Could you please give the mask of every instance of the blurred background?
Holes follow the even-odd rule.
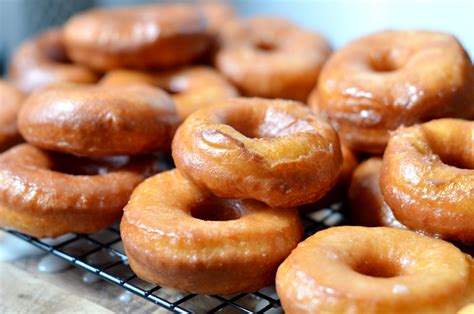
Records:
[[[306,27],[317,30],[329,38],[335,48],[339,47],[351,40],[365,34],[386,28],[420,28],[448,32],[456,35],[469,52],[472,60],[474,53],[474,0],[293,0],[234,0],[226,2],[232,3],[240,15],[245,16],[260,14],[268,14],[285,16]],[[36,34],[52,26],[61,25],[70,16],[79,11],[96,6],[107,6],[146,3],[160,2],[161,1],[141,0],[0,0],[0,72],[4,73],[10,56],[14,50],[23,40]]]

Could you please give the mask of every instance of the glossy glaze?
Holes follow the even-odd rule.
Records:
[[[200,186],[210,190],[219,197],[256,199],[265,203],[272,207],[292,207],[310,203],[319,199],[336,184],[342,165],[342,159],[339,140],[336,132],[325,122],[314,115],[297,101],[269,100],[257,98],[235,98],[228,100],[217,106],[202,109],[189,116],[179,128],[173,141],[172,148],[173,158],[178,169],[187,177]]]
[[[116,70],[107,73],[105,77],[101,80],[100,84],[105,85],[127,85],[140,82],[153,85],[161,88],[170,93],[175,104],[178,115],[183,120],[193,112],[201,108],[211,105],[216,104],[224,99],[237,96],[238,92],[220,73],[209,67],[203,66],[193,66],[195,67],[184,68],[176,70],[157,72],[142,72],[127,70]]]
[[[364,226],[371,227],[384,226],[388,227],[406,229],[394,216],[392,209],[385,202],[381,193],[380,186],[380,173],[382,165],[382,159],[377,157],[373,157],[361,163],[354,171],[351,182],[348,195],[351,211],[351,220],[354,224]]]
[[[159,150],[168,150],[175,130],[179,122],[173,103],[169,96],[161,90],[147,85],[119,86],[79,86],[68,85],[50,87],[33,93],[24,103],[19,115],[18,126],[21,133],[28,142],[45,149],[83,156],[97,157],[102,156],[143,154]]]
[[[354,41],[333,54],[322,70],[318,85],[311,95],[309,102],[314,109],[328,118],[341,135],[341,139],[349,144],[352,149],[372,153],[382,153],[388,141],[388,131],[396,129],[400,125],[406,126],[442,117],[474,118],[474,75],[471,69],[471,61],[464,49],[455,37],[447,34],[424,31],[386,31],[369,35]]]
[[[5,150],[21,141],[21,136],[17,128],[17,117],[23,101],[26,96],[12,85],[6,81],[0,80],[0,152]]]
[[[474,243],[474,122],[456,119],[441,119],[406,128],[402,127],[392,134],[384,156],[380,186],[384,198],[398,220],[409,228],[446,239],[460,241],[470,244]]]
[[[87,160],[46,152],[28,144],[21,144],[0,155],[0,226],[14,229],[35,237],[55,237],[69,232],[86,233],[94,233],[104,228],[112,223],[122,215],[122,210],[135,187],[148,176],[153,174],[160,170],[157,164],[150,158],[131,160],[127,158],[108,160]]]
[[[316,83],[320,71],[323,64],[329,56],[331,49],[327,41],[319,34],[299,27],[285,19],[273,17],[259,17],[246,20],[238,20],[227,23],[219,34],[220,38],[219,43],[221,47],[216,56],[216,67],[247,96],[255,96],[269,98],[277,98],[292,99],[306,102],[309,93]]]
[[[346,226],[331,228],[318,232],[313,236],[300,243],[278,269],[276,280],[276,288],[285,313],[344,313],[359,314],[383,313],[387,314],[404,313],[424,313],[449,314],[454,313],[474,299],[474,262],[470,256],[463,253],[450,243],[420,235],[410,231],[383,227],[373,228]]]
[[[354,171],[358,164],[358,159],[354,152],[348,148],[348,146],[341,142],[342,162],[342,169],[337,182],[335,186],[326,194],[320,199],[316,202],[299,207],[300,212],[306,213],[316,211],[322,208],[329,207],[334,204],[340,202],[345,201],[347,196],[347,192],[353,171]]]
[[[183,65],[189,63],[204,53],[208,47],[210,38],[207,32],[207,22],[206,17],[192,6],[177,4],[168,4],[164,5],[153,5],[95,9],[77,14],[66,23],[64,29],[64,37],[68,54],[75,62],[86,65],[95,69],[104,71],[119,68],[162,68]]]
[[[192,293],[213,294],[225,294],[254,291],[272,284],[278,266],[302,238],[302,228],[297,211],[293,208],[284,210],[270,208],[262,203],[252,200],[220,199],[200,189],[182,176],[176,169],[149,178],[137,187],[125,209],[124,216],[121,223],[121,235],[130,265],[135,273],[142,279],[164,286]],[[196,206],[200,208],[200,216],[194,219]],[[221,216],[223,212],[227,212],[226,217]],[[206,216],[206,220],[198,218]]]
[[[62,29],[53,29],[23,43],[13,55],[9,68],[9,79],[21,90],[28,93],[48,85],[60,82],[83,83],[94,83],[99,79],[99,75],[87,68],[83,66],[71,63],[66,53],[62,38]]]

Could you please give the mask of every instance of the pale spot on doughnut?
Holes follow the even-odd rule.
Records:
[[[414,165],[410,164],[405,164],[405,168],[404,166],[401,170],[401,176],[407,180],[410,184],[418,185],[419,184],[421,179],[419,175],[418,170]]]
[[[395,294],[406,294],[410,292],[409,288],[406,286],[402,284],[395,284],[392,289],[392,292]]]
[[[207,148],[204,146],[210,146],[214,149],[221,149],[226,150],[238,148],[244,145],[236,139],[232,138],[228,135],[218,130],[214,129],[203,129],[201,133],[203,140],[203,144],[199,143],[200,148]]]
[[[361,90],[355,87],[350,87],[352,88],[348,88],[343,91],[343,95],[345,95],[360,98],[367,98],[371,99],[375,97],[374,96],[372,93]],[[332,80],[331,83],[333,82]]]
[[[169,83],[169,90],[176,91],[174,92],[179,91],[177,92],[187,89],[189,80],[184,76],[176,76],[178,77],[174,77]]]

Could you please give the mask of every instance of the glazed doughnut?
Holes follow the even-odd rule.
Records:
[[[163,286],[170,287],[186,292],[208,294],[226,294],[255,291],[273,283],[277,267],[288,255],[301,239],[303,230],[296,209],[280,210],[270,208],[262,203],[252,200],[220,199],[200,189],[182,176],[176,169],[149,178],[137,187],[124,210],[124,216],[121,223],[121,234],[130,265],[135,273],[144,280]]]
[[[110,225],[122,215],[122,210],[135,187],[148,176],[158,171],[158,165],[151,158],[143,158],[134,160],[123,156],[100,160],[86,160],[75,157],[47,152],[28,144],[21,144],[14,147],[0,155],[0,214],[0,227],[11,228],[35,237],[55,237],[69,232],[86,233],[94,233]]]
[[[342,162],[342,169],[336,184],[331,190],[320,199],[316,202],[299,207],[300,212],[305,213],[312,212],[316,210],[320,210],[322,208],[329,207],[334,204],[345,200],[348,188],[351,178],[353,172],[356,168],[358,164],[358,160],[356,155],[345,144],[341,142]]]
[[[395,228],[406,229],[406,227],[397,220],[394,215],[392,209],[388,206],[384,200],[380,190],[380,173],[382,165],[382,159],[377,157],[373,157],[361,163],[354,171],[348,194],[351,212],[351,221],[355,224],[370,227],[385,226]]]
[[[64,33],[65,44],[69,55],[75,62],[86,65],[92,68],[105,71],[117,68],[162,68],[183,65],[189,63],[204,53],[209,45],[210,37],[207,31],[207,21],[204,15],[192,6],[177,4],[167,4],[100,9],[96,9],[81,13],[73,17],[65,24]]]
[[[117,70],[109,72],[101,81],[101,85],[125,85],[139,82],[157,86],[169,92],[175,104],[178,116],[183,120],[193,112],[200,108],[214,104],[226,98],[233,97],[238,95],[237,90],[223,77],[216,71],[210,67],[200,66],[156,73],[149,73],[127,70]]]
[[[10,84],[4,80],[0,80],[0,152],[5,150],[21,141],[21,136],[17,129],[17,117],[23,100],[25,95]]]
[[[336,184],[341,169],[342,159],[338,135],[328,124],[314,115],[298,102],[282,100],[269,100],[257,98],[236,98],[225,101],[219,105],[202,109],[190,115],[179,128],[173,140],[172,149],[173,158],[178,169],[199,186],[207,189],[219,197],[230,198],[249,198],[261,201],[272,207],[293,207],[317,201]]]
[[[316,83],[322,65],[329,56],[331,49],[327,41],[320,35],[314,32],[305,30],[282,18],[260,17],[242,21],[228,22],[220,33],[220,43],[221,47],[216,56],[216,66],[227,78],[239,88],[244,95],[271,98],[279,98],[292,99],[306,102],[308,95]]]
[[[474,303],[470,303],[470,304],[466,306],[456,313],[459,314],[470,314],[474,313]]]
[[[380,185],[384,199],[393,211],[396,218],[410,229],[448,240],[460,241],[469,244],[474,244],[474,122],[457,119],[440,119],[406,128],[402,127],[393,133],[389,141],[384,157]]]
[[[41,34],[37,37],[27,41],[21,45],[17,52],[13,55],[9,69],[9,79],[20,89],[28,93],[51,84],[60,82],[83,83],[95,83],[98,79],[98,75],[89,69],[83,66],[71,63],[65,51],[62,39],[62,29],[54,29]]]
[[[216,34],[220,31],[224,24],[228,23],[228,22],[237,18],[234,8],[230,4],[225,1],[220,2],[216,1],[211,2],[207,2],[198,4],[198,8],[206,17],[208,21],[208,28],[211,33]]]
[[[454,36],[441,33],[422,31],[384,31],[361,38],[338,50],[328,61],[321,72],[318,85],[311,96],[309,102],[313,109],[326,116],[341,135],[341,140],[347,142],[352,149],[377,154],[383,152],[388,140],[388,131],[396,129],[400,125],[406,126],[433,119],[444,117],[474,118],[474,75],[471,69],[471,62],[465,50]]]
[[[338,184],[343,185],[341,186],[347,187],[350,183],[352,175],[354,171],[358,165],[358,161],[357,157],[354,153],[345,143],[341,142],[342,161],[342,169],[339,178]]]
[[[162,149],[169,149],[172,137],[179,121],[174,108],[173,102],[165,92],[147,85],[133,85],[131,86],[52,86],[34,93],[26,100],[19,114],[18,123],[19,130],[25,139],[30,143],[41,148],[81,156],[95,157],[117,155],[131,155],[147,153]]]
[[[276,289],[285,313],[350,313],[354,314],[385,313],[427,313],[452,314],[474,299],[474,262],[470,256],[461,252],[458,248],[447,242],[420,235],[410,231],[383,227],[372,228],[349,226],[329,228],[319,232],[299,244],[279,267],[276,278]]]

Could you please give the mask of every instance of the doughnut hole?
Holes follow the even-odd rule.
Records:
[[[375,256],[371,256],[367,258],[356,262],[352,267],[353,270],[358,273],[367,276],[379,278],[390,278],[399,276],[403,274],[404,272],[399,263],[388,258],[389,257]]]
[[[277,138],[300,132],[311,131],[312,127],[308,121],[294,117],[286,111],[270,108],[267,110],[258,110],[254,108],[243,107],[235,106],[229,110],[224,114],[219,114],[220,119],[219,123],[227,124],[243,135],[251,139],[272,138]]]
[[[197,204],[190,208],[191,216],[197,219],[208,221],[223,221],[236,220],[240,218],[242,214],[240,209],[236,206],[232,204],[228,201],[222,200],[209,200],[204,202]]]
[[[266,52],[272,52],[276,50],[277,49],[277,45],[274,43],[269,41],[259,40],[254,43],[254,48],[259,51]]]
[[[466,128],[465,132],[454,132],[439,123],[423,124],[423,131],[428,145],[432,152],[439,157],[442,162],[447,165],[462,169],[474,169],[474,138],[472,133]],[[437,128],[434,127],[436,124]]]
[[[378,72],[392,72],[396,71],[402,67],[403,66],[400,61],[399,58],[395,58],[390,51],[386,51],[374,55],[370,57],[369,64],[370,67],[373,71]]]

